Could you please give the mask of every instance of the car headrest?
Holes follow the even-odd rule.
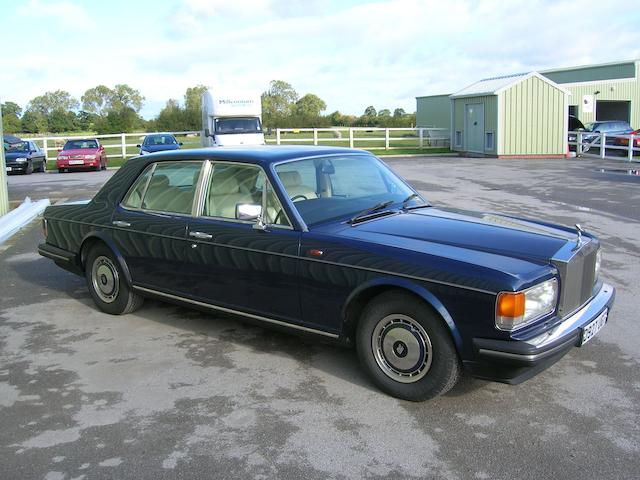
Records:
[[[154,175],[151,180],[148,188],[158,189],[163,188],[167,188],[171,185],[170,184],[168,177],[165,175],[162,174],[158,175]]]
[[[237,193],[239,192],[239,185],[235,170],[231,169],[225,169],[224,171],[214,172],[212,179],[210,195],[225,195]]]
[[[288,171],[284,172],[281,172],[278,174],[285,188],[290,187],[294,187],[302,185],[302,181],[300,173],[297,171]]]

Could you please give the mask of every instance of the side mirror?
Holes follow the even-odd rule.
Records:
[[[262,214],[262,206],[257,204],[237,204],[235,213],[236,219],[241,220],[256,220],[260,218]]]
[[[141,148],[141,145],[139,144],[136,145],[137,148]]]
[[[57,151],[59,154],[62,150],[63,149],[57,149]]]
[[[178,143],[179,146],[183,146],[183,143],[181,142]]]

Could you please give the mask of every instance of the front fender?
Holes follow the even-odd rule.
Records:
[[[82,255],[84,248],[88,242],[96,240],[100,241],[106,244],[108,248],[112,251],[118,263],[124,274],[125,279],[129,288],[132,284],[132,278],[124,257],[116,245],[107,232],[101,231],[90,231],[82,240],[80,250],[81,255],[79,259],[82,268],[84,269],[84,262],[85,260]]]
[[[408,279],[393,277],[386,277],[373,279],[361,285],[352,292],[345,303],[343,310],[343,318],[346,318],[346,313],[349,305],[361,295],[366,293],[367,290],[374,289],[381,287],[389,287],[409,291],[421,298],[438,312],[445,322],[448,327],[457,350],[460,352],[462,348],[462,340],[461,335],[452,317],[448,311],[435,295],[426,288],[413,282]]]

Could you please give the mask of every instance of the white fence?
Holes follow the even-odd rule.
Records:
[[[271,135],[265,135],[267,143],[280,145],[285,144],[342,145],[354,148],[365,148],[369,150],[382,149],[390,150],[406,148],[421,149],[449,147],[449,133],[447,129],[431,128],[390,128],[368,127],[333,127],[331,128],[282,128],[274,129]],[[67,140],[90,138],[97,138],[105,148],[108,158],[118,157],[123,159],[138,155],[139,149],[135,147],[141,143],[146,133],[123,133],[107,135],[63,136],[51,136],[28,138],[37,143],[44,151],[47,159],[54,158]],[[200,136],[201,132],[197,131],[171,132],[178,137],[185,137],[184,139],[178,138],[187,148],[193,148],[201,145]]]
[[[606,158],[618,158],[625,157],[627,161],[640,161],[640,157],[634,159],[634,155],[640,155],[640,136],[636,135],[608,135],[604,133],[594,133],[581,131],[569,132],[570,138],[575,136],[575,140],[568,142],[570,147],[575,147],[576,156],[582,156]]]
[[[75,140],[89,138],[94,138],[99,140],[106,150],[108,158],[118,157],[123,158],[133,157],[139,154],[139,150],[137,145],[142,143],[146,133],[123,133],[119,134],[97,135],[71,136],[49,136],[45,137],[23,138],[36,142],[44,151],[47,160],[56,156],[49,153],[53,151],[56,153],[61,149],[67,140]],[[181,142],[185,145],[196,146],[201,146],[199,131],[184,131],[180,132],[171,132],[176,136],[186,136],[189,140]],[[131,143],[132,138],[136,140],[135,143]],[[192,137],[195,141],[189,141]]]
[[[441,128],[392,128],[370,127],[332,127],[328,128],[279,128],[275,130],[275,139],[267,137],[267,142],[279,145],[287,143],[310,143],[314,145],[337,143],[347,145],[351,148],[365,148],[369,150],[381,149],[385,150],[415,148],[423,149],[448,147],[450,141],[449,130]]]

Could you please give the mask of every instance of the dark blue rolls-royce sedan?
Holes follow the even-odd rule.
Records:
[[[113,314],[133,312],[146,296],[242,317],[246,320],[354,345],[364,368],[378,387],[397,398],[419,401],[444,393],[454,385],[464,369],[476,377],[518,384],[557,361],[573,347],[584,345],[606,324],[616,291],[599,279],[600,245],[596,237],[582,230],[492,213],[466,212],[432,206],[379,159],[365,151],[339,148],[262,146],[187,150],[146,155],[129,160],[88,203],[48,206],[43,221],[45,240],[38,251],[62,267],[86,277],[88,289],[100,310]]]

